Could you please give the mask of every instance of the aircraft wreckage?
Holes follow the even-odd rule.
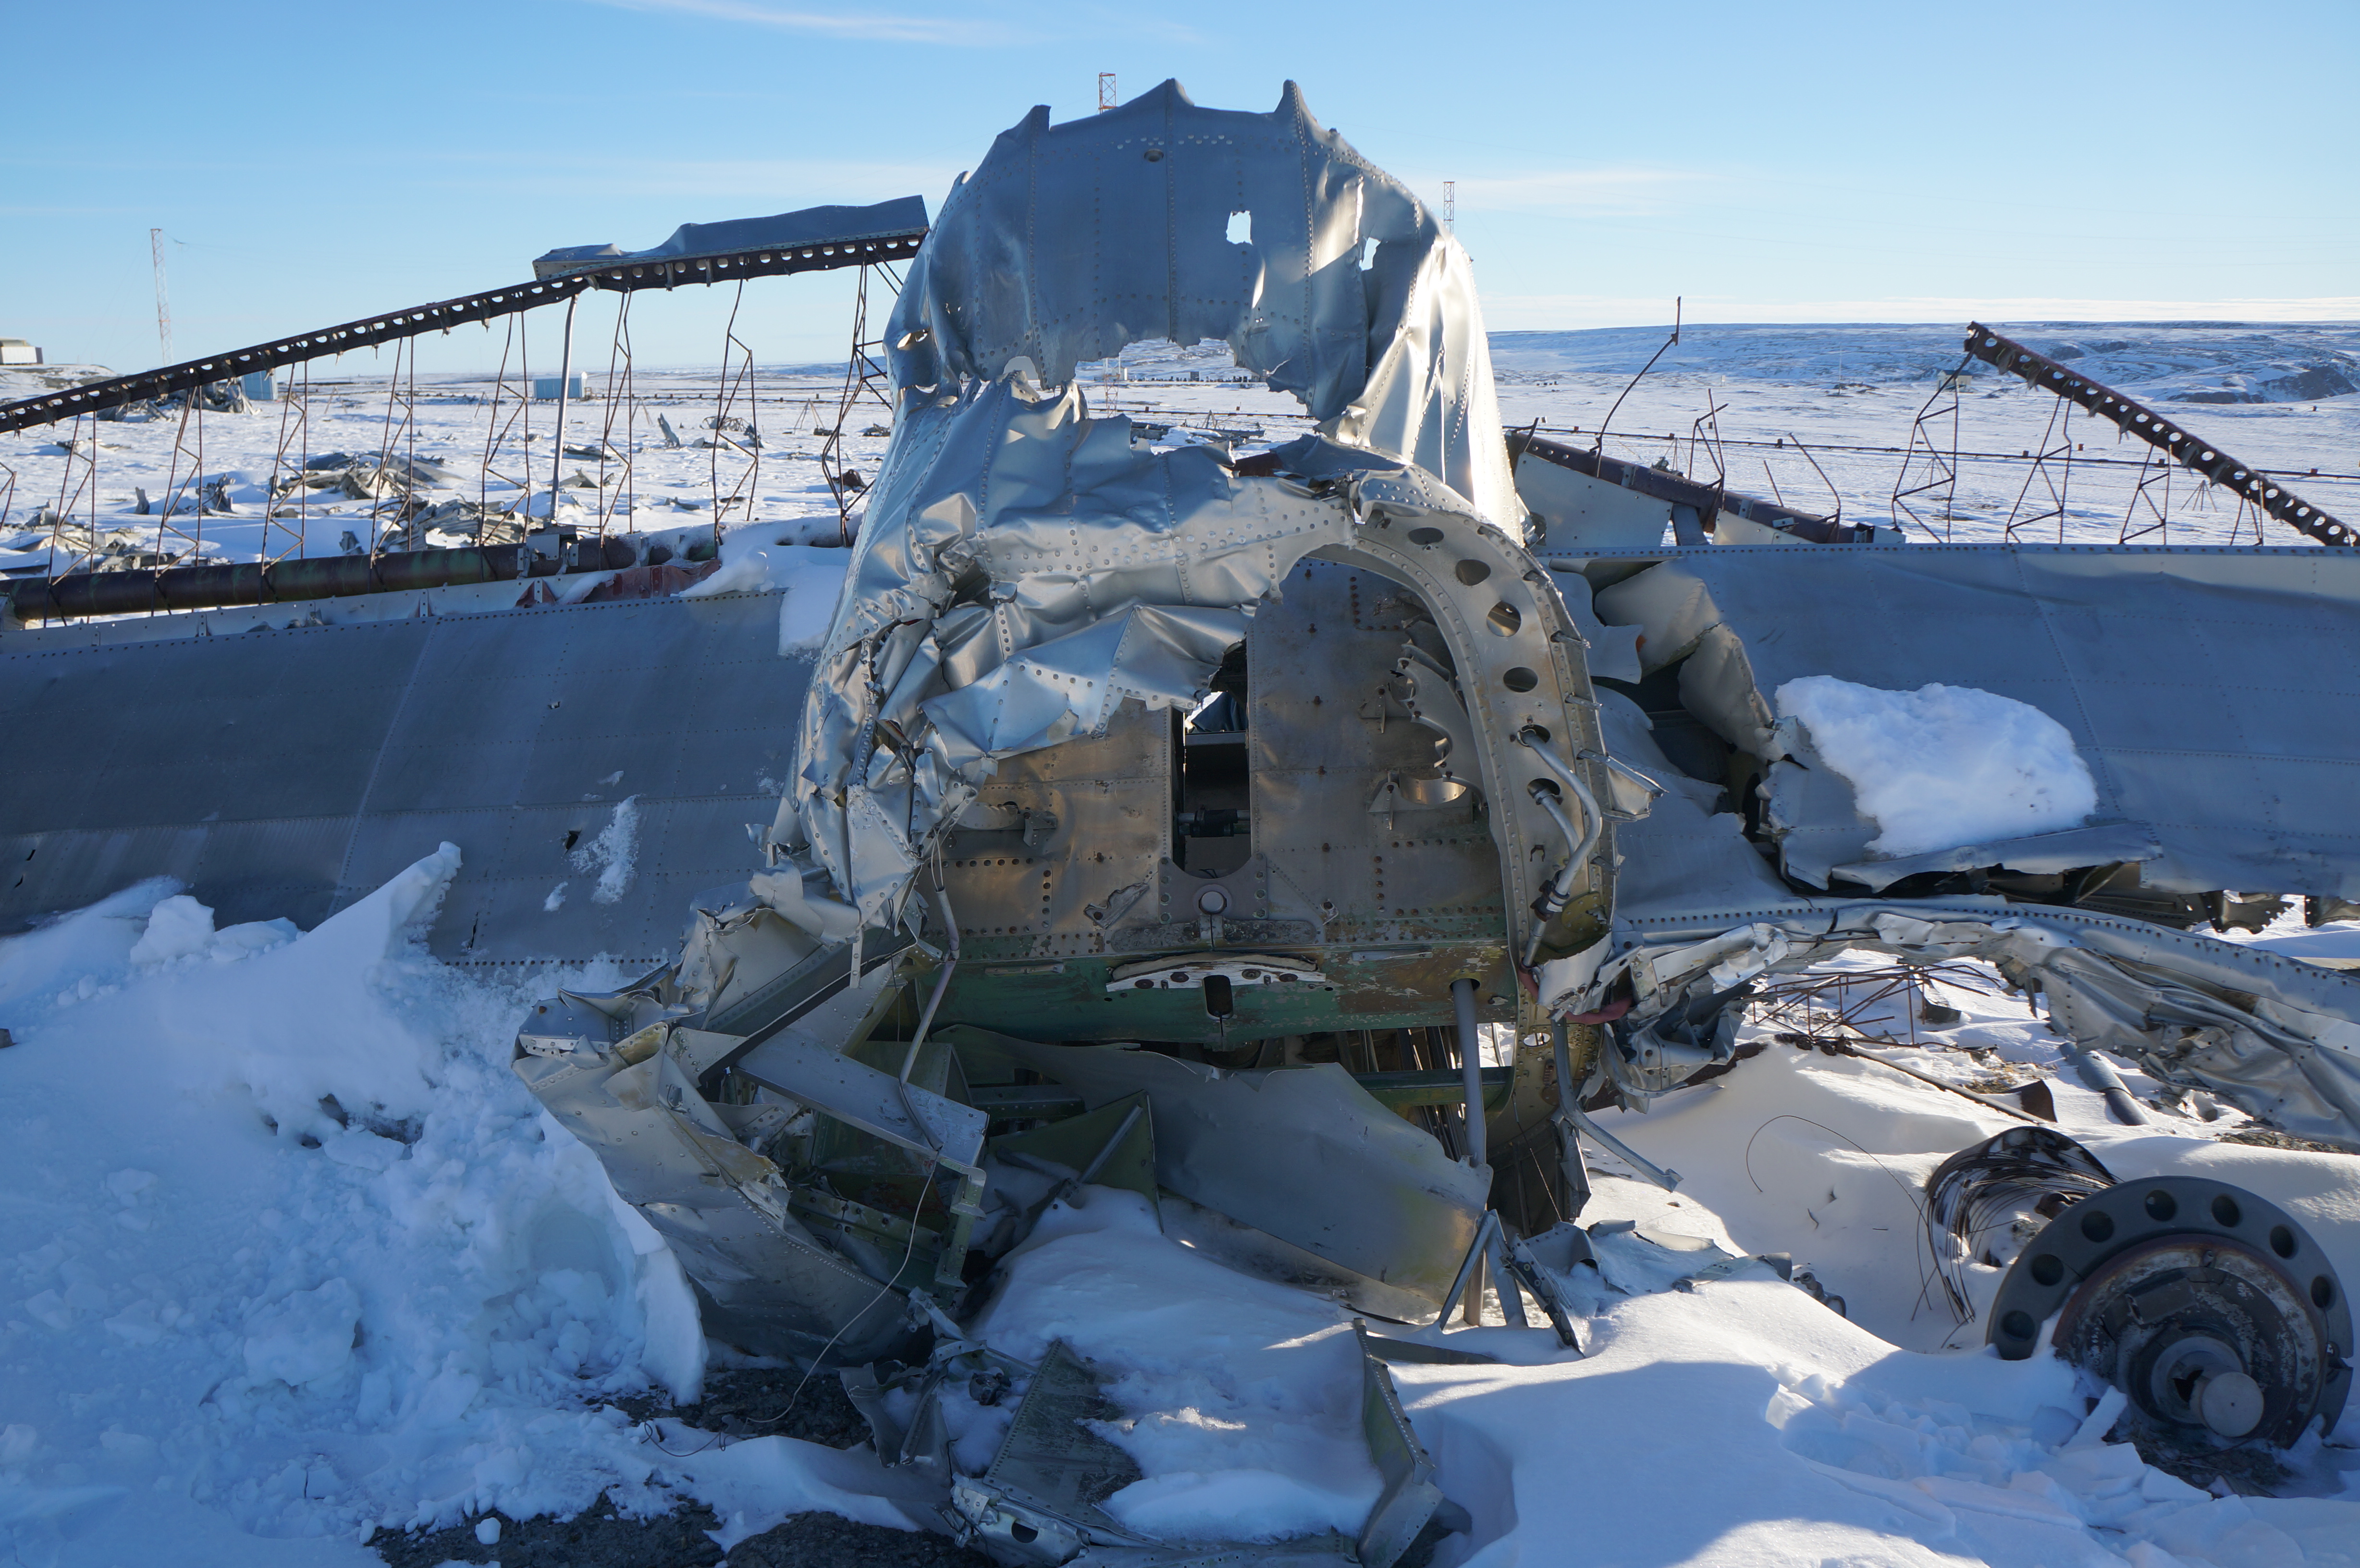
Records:
[[[1917,965],[1972,957],[2039,997],[2092,1084],[2136,1118],[2101,1049],[2309,1138],[2360,1149],[2360,981],[2198,932],[2252,888],[2360,899],[2360,855],[2344,823],[2360,695],[2338,647],[2360,593],[2350,550],[1908,545],[1501,430],[1469,258],[1423,203],[1313,119],[1294,87],[1271,114],[1202,110],[1172,83],[1118,110],[1059,126],[1035,109],[953,191],[915,257],[886,333],[895,418],[828,633],[812,663],[761,659],[761,614],[666,600],[307,630],[312,663],[399,665],[391,696],[322,720],[363,762],[341,805],[284,800],[274,820],[337,820],[331,903],[454,815],[502,808],[521,840],[577,809],[519,780],[539,763],[483,760],[489,736],[680,758],[672,792],[651,791],[642,938],[717,876],[696,797],[731,745],[786,775],[750,877],[700,895],[683,946],[636,984],[541,1002],[518,1037],[515,1070],[673,1247],[720,1338],[845,1374],[888,1459],[935,1475],[954,1529],[1009,1563],[1140,1561],[1159,1548],[1099,1510],[1129,1462],[1077,1422],[1101,1398],[1087,1363],[1059,1345],[1041,1366],[1008,1362],[960,1326],[998,1258],[1078,1183],[1132,1188],[1205,1246],[1236,1246],[1375,1320],[1431,1324],[1482,1298],[1582,1338],[1560,1280],[1584,1259],[1585,1140],[1670,1185],[1581,1109],[1639,1106],[1733,1062],[1736,1017],[1755,984],[1856,948]],[[1928,1225],[1956,1294],[2006,1357],[2050,1345],[2122,1388],[2150,1429],[2282,1444],[2337,1416],[2349,1391],[2352,1319],[2335,1272],[2296,1219],[2255,1194],[2191,1176],[2124,1181],[2053,1128],[2024,1127],[1960,1153],[1928,1182]],[[1936,681],[2007,694],[2064,725],[2098,789],[2081,826],[1903,857],[1881,856],[1851,788],[1766,695],[1790,678],[1833,673],[1894,690]],[[1076,369],[1143,340],[1217,341],[1314,416],[1317,433],[1245,458],[1089,414]],[[1366,1435],[1388,1485],[1360,1537],[1234,1549],[1256,1558],[1391,1564],[1444,1503],[1385,1366],[1448,1353],[1363,1330]],[[199,825],[198,800],[158,806],[129,834],[94,817],[41,839],[84,877],[145,872],[202,843],[215,884],[307,887],[294,853]],[[539,885],[500,859],[455,886],[432,940],[463,961],[532,956],[503,934]],[[931,1399],[947,1379],[1024,1386],[1009,1437],[984,1475],[956,1473]],[[617,640],[594,679],[537,662],[521,618],[598,615]],[[70,654],[134,706],[158,702],[160,655],[93,635]],[[294,632],[206,644],[217,670]],[[493,621],[510,692],[470,672],[493,648]],[[2231,663],[2266,663],[2284,687],[2241,684]],[[921,1393],[912,1420],[886,1412],[891,1388]]]

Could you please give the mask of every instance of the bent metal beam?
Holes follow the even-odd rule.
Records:
[[[308,558],[259,562],[104,572],[20,581],[8,586],[5,611],[24,622],[103,615],[206,609],[410,591],[554,575],[566,569],[557,558],[540,554],[530,544]],[[600,558],[582,560],[573,570],[594,571],[631,566],[636,555],[628,543],[606,540]]]
[[[1978,323],[1971,323],[1963,345],[1968,354],[2114,421],[2124,432],[2139,437],[2199,474],[2234,492],[2259,509],[2325,545],[2350,547],[2360,541],[2353,529],[2266,475],[2134,400]]]
[[[921,227],[904,232],[702,256],[635,261],[432,303],[188,362],[0,405],[0,433],[161,397],[249,374],[472,322],[487,321],[571,299],[591,289],[619,292],[860,267],[914,256],[927,231]]]

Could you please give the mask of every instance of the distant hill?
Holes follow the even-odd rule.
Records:
[[[1990,323],[2040,353],[2078,365],[2094,379],[2151,401],[2212,403],[2305,402],[2360,393],[2360,323]],[[1827,385],[1928,382],[1959,365],[1962,326],[1865,324],[1693,324],[1656,365],[1655,374]],[[1567,375],[1632,375],[1664,343],[1666,326],[1558,332],[1511,332],[1490,335],[1495,369],[1502,382],[1532,382]],[[1968,365],[1971,374],[1994,374],[1978,362]]]

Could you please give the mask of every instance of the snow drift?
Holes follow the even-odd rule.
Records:
[[[1799,719],[1825,761],[1853,786],[1859,813],[1874,821],[1882,832],[1866,848],[1891,858],[2081,826],[2098,805],[2095,781],[2063,726],[2031,704],[1976,689],[1930,683],[1913,691],[1884,691],[1825,675],[1786,681],[1775,692],[1780,715]]]

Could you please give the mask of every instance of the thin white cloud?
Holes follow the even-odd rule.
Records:
[[[1020,41],[1020,35],[998,23],[960,18],[901,16],[872,12],[789,9],[741,0],[587,0],[608,7],[642,12],[687,16],[847,39],[933,44],[955,47],[1001,45]]]

